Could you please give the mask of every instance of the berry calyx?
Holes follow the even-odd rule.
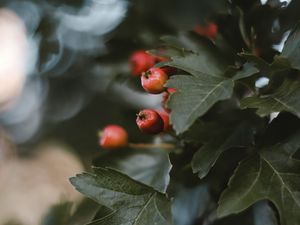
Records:
[[[122,127],[117,125],[108,125],[101,131],[99,135],[100,137],[100,146],[104,149],[116,149],[124,147],[128,145],[128,134],[126,130]]]
[[[210,39],[215,39],[217,35],[218,31],[218,27],[216,23],[211,22],[209,23],[205,26],[201,25],[197,25],[194,30],[197,33]]]
[[[164,127],[164,123],[163,120],[159,114],[154,110],[149,109],[145,109],[141,111],[137,114],[137,116],[136,121],[137,125],[142,132],[150,134],[157,134],[163,131]]]
[[[166,132],[171,130],[172,128],[171,124],[170,123],[169,113],[165,112],[167,111],[161,110],[157,110],[157,112],[163,120],[164,124],[164,126],[163,131]]]
[[[141,77],[141,83],[144,89],[148,92],[152,94],[159,94],[163,92],[166,88],[164,86],[167,80],[168,80],[168,76],[162,69],[158,68],[150,68],[147,72],[143,73]]]
[[[139,50],[134,52],[133,52],[129,60],[130,66],[131,68],[131,72],[133,76],[139,76],[144,72],[155,65],[156,61],[156,57],[153,56],[147,53],[143,50]]]

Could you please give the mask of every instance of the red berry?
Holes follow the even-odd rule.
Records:
[[[174,88],[167,88],[167,92],[170,94],[176,92],[176,89]]]
[[[167,80],[168,80],[168,76],[162,69],[158,68],[150,68],[147,72],[143,73],[141,77],[141,82],[144,89],[148,92],[154,94],[159,94],[165,90],[165,88],[164,86]]]
[[[171,130],[172,128],[171,123],[170,125],[169,113],[165,112],[167,111],[161,110],[157,110],[157,112],[161,117],[162,118],[164,123],[164,127],[163,131],[166,132]]]
[[[129,61],[130,63],[131,71],[134,76],[139,76],[150,68],[155,65],[156,61],[156,58],[142,50],[137,50],[139,51],[135,51],[131,56]]]
[[[161,56],[155,56],[156,62],[164,62],[169,61],[169,58]]]
[[[176,90],[175,88],[167,88],[167,91],[164,92],[162,96],[162,106],[165,110],[166,112],[170,112],[171,110],[167,107],[167,103],[170,95],[171,94],[177,91]]]
[[[136,122],[140,130],[145,133],[152,134],[157,134],[163,131],[164,127],[164,123],[163,120],[157,112],[153,110],[149,109],[144,109],[137,114]]]
[[[128,136],[127,132],[123,127],[116,125],[107,125],[102,131],[100,135],[100,144],[102,148],[107,149],[115,149],[127,146],[128,142]]]
[[[196,26],[194,30],[195,32],[210,39],[215,39],[217,35],[218,31],[218,27],[216,23],[210,22],[212,23],[208,23],[206,26],[198,25]]]

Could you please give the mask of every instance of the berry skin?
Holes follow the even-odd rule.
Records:
[[[164,123],[163,120],[159,114],[154,110],[149,109],[145,109],[141,111],[137,114],[137,116],[136,121],[137,125],[142,132],[150,134],[157,134],[163,131],[164,127]]]
[[[101,131],[100,138],[100,146],[104,149],[116,149],[124,147],[128,145],[128,134],[126,130],[122,127],[117,125],[108,125]]]
[[[158,68],[150,68],[147,72],[143,73],[141,77],[141,83],[144,89],[148,92],[152,94],[159,94],[163,92],[166,88],[164,86],[167,80],[168,80],[168,76],[162,69]]]
[[[142,50],[134,51],[130,58],[129,63],[130,63],[131,71],[133,76],[140,76],[141,74],[149,69],[154,66],[156,62],[156,58]]]
[[[165,112],[167,111],[161,110],[157,110],[157,112],[161,117],[163,119],[164,125],[163,131],[166,132],[171,130],[172,128],[172,127],[170,123],[169,113]]]
[[[195,32],[210,39],[215,39],[217,35],[218,31],[218,27],[216,23],[210,22],[212,23],[208,23],[206,26],[198,25],[196,26],[194,30]]]
[[[167,103],[169,99],[170,94],[174,93],[175,91],[176,93],[176,89],[174,88],[167,88],[167,91],[164,92],[162,96],[162,106],[165,110],[166,112],[170,113],[171,110],[167,107]]]

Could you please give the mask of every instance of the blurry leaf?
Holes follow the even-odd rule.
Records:
[[[151,225],[155,224],[160,225],[164,225],[171,224],[171,206],[169,201],[164,194],[156,191],[152,188],[132,179],[126,175],[112,169],[94,168],[95,174],[84,173],[70,179],[71,183],[75,186],[78,191],[102,205],[112,210],[112,213],[102,218],[95,221],[90,224],[107,225],[107,224],[114,225],[126,224],[129,225]]]
[[[253,64],[256,68],[260,70],[260,72],[264,74],[268,74],[269,73],[271,69],[270,70],[270,65],[265,61],[262,58],[258,57],[257,56],[250,53],[243,52],[239,54],[239,55],[246,59],[248,62],[249,63]]]
[[[76,207],[76,208],[75,212],[74,212],[68,221],[69,222],[64,225],[80,225],[85,224],[92,220],[95,216],[95,215],[102,207],[100,206],[95,202],[90,199],[86,198]]]
[[[300,24],[299,22],[290,34],[286,42],[285,43],[281,56],[285,57],[289,62],[291,67],[295,69],[300,70],[300,51],[299,53],[300,45]]]
[[[236,73],[233,78],[235,80],[243,79],[251,76],[258,73],[259,71],[255,66],[254,68],[253,64],[247,63],[245,64],[244,64],[241,70],[236,71]]]
[[[215,122],[205,122],[201,120],[197,120],[190,129],[181,136],[184,140],[189,142],[201,144],[207,142],[212,136],[220,134],[219,133],[219,124]]]
[[[68,220],[70,219],[72,203],[68,202],[66,202],[52,207],[48,214],[45,216],[42,222],[42,225],[66,225]]]
[[[209,142],[203,145],[194,155],[191,163],[192,165],[193,172],[198,174],[200,178],[204,178],[210,170],[214,165],[221,154],[225,151],[231,148],[236,147],[245,147],[253,144],[254,140],[254,132],[253,127],[246,123],[242,123],[233,128],[229,127],[223,130],[213,139]]]
[[[254,205],[253,213],[254,215],[254,225],[278,225],[277,219],[275,213],[268,203],[267,201],[261,201]]]
[[[220,199],[218,211],[219,216],[224,216],[234,213],[241,212],[257,201],[267,199],[274,203],[279,212],[281,223],[285,225],[296,225],[300,224],[300,194],[300,161],[291,158],[291,153],[295,152],[300,146],[300,141],[294,141],[300,138],[299,133],[298,133],[281,145],[276,145],[262,150],[257,154],[253,155],[241,162],[230,180],[228,187],[223,193]],[[292,145],[287,144],[291,141]]]
[[[145,150],[137,149],[127,149],[123,151],[114,152],[110,152],[99,157],[94,162],[96,166],[103,167],[108,167],[113,168],[122,172],[128,175],[134,179],[148,185],[161,192],[165,192],[169,183],[170,178],[169,173],[172,167],[169,158],[168,154],[162,149],[149,149]]]
[[[268,115],[273,112],[287,111],[292,113],[299,117],[300,117],[300,104],[299,100],[300,96],[300,82],[298,81],[285,80],[283,84],[273,93],[268,95],[250,97],[242,99],[241,104],[242,108],[257,108],[257,114],[264,116]]]
[[[209,206],[209,204],[211,201],[211,197],[207,186],[202,185],[204,186],[199,186],[192,188],[186,188],[182,189],[179,193],[177,193],[174,199],[172,206],[172,211],[175,225],[191,225],[197,217],[202,216],[205,212]]]
[[[232,80],[226,79],[220,77],[204,76],[191,76],[177,75],[170,78],[167,84],[168,87],[172,87],[177,90],[170,98],[168,104],[171,109],[171,122],[177,134],[180,134],[188,130],[191,125],[201,116],[205,114],[216,102],[230,98],[232,94],[234,85]]]

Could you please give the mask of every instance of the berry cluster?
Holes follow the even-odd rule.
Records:
[[[166,88],[165,85],[170,76],[176,73],[177,69],[169,66],[155,67],[157,63],[169,61],[169,59],[164,57],[151,55],[144,50],[137,50],[130,55],[129,64],[133,77],[140,77],[142,86],[145,91],[151,94],[162,94],[162,104],[163,110],[147,109],[142,110],[137,114],[136,123],[139,129],[143,132],[149,134],[158,134],[162,132],[168,132],[172,130],[169,117],[170,110],[167,105],[170,95],[177,91],[173,88]],[[107,125],[100,134],[100,144],[103,149],[114,149],[128,146],[128,135],[125,129],[117,125]],[[216,39],[218,31],[218,27],[216,23],[211,22],[205,25],[197,25],[193,31],[198,34],[212,40]]]
[[[149,134],[158,134],[162,132],[167,132],[173,129],[172,128],[169,118],[170,109],[168,109],[166,104],[171,93],[175,92],[175,89],[171,88],[166,88],[165,85],[170,76],[176,72],[176,69],[171,67],[165,66],[160,68],[154,67],[156,63],[167,61],[167,58],[150,55],[145,50],[139,50],[132,53],[129,61],[132,75],[141,79],[141,84],[145,91],[151,94],[159,94],[163,93],[162,104],[164,110],[145,109],[140,111],[137,115],[136,122],[137,125],[142,132]],[[125,129],[117,125],[107,125],[100,133],[100,146],[104,149],[115,149],[128,146],[128,135]]]
[[[141,131],[145,133],[152,134],[157,134],[161,132],[167,132],[172,129],[169,120],[169,114],[170,110],[166,106],[169,96],[169,94],[176,90],[171,88],[166,89],[165,85],[170,75],[176,73],[176,69],[168,66],[165,66],[160,68],[154,67],[155,63],[168,61],[168,58],[153,56],[144,51],[135,51],[130,58],[130,62],[133,76],[137,75],[135,74],[136,70],[140,72],[141,85],[145,91],[151,94],[159,94],[163,93],[162,105],[165,110],[161,110],[145,109],[140,111],[137,115],[136,123]],[[146,63],[145,60],[149,60]],[[147,65],[148,67],[144,66]]]

